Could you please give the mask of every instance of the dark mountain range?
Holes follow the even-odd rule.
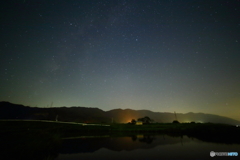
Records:
[[[114,122],[121,123],[125,123],[129,122],[133,119],[139,119],[137,118],[148,116],[156,122],[165,123],[171,123],[175,118],[174,113],[158,112],[153,112],[148,110],[116,109],[108,111],[104,111],[100,109],[96,108],[78,107],[60,107],[44,108],[30,107],[17,104],[13,104],[9,102],[0,102],[0,119],[21,119],[44,120],[54,120],[70,122],[75,122],[98,123],[110,123]],[[197,113],[188,113],[184,114],[180,113],[176,113],[178,122],[189,122],[193,121],[198,122],[205,122],[220,123],[231,124],[235,125],[240,123],[239,121],[229,118],[221,116],[211,114]]]
[[[114,117],[114,120],[116,120],[116,122],[122,122],[122,123],[131,121],[131,119],[138,119],[139,117],[143,117],[147,116],[154,120],[155,122],[166,123],[171,123],[174,119],[175,121],[175,117],[174,113],[162,112],[154,112],[147,110],[138,110],[124,109],[126,110],[118,109],[114,109],[116,110],[111,110],[106,112],[110,117]],[[182,123],[187,122],[193,122],[191,121],[205,123],[209,122],[213,123],[217,123],[234,124],[232,125],[240,124],[240,122],[236,120],[226,117],[211,114],[199,113],[194,113],[190,112],[185,114],[181,113],[178,113],[176,114],[177,118],[178,121]]]

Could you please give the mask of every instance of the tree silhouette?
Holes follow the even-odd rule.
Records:
[[[134,119],[132,119],[131,122],[132,124],[136,124],[136,120]]]
[[[175,120],[171,123],[175,123],[178,124],[180,122],[176,120]]]
[[[138,118],[138,121],[142,121],[144,124],[148,124],[152,122],[154,120],[151,119],[147,116],[146,116],[142,118]]]

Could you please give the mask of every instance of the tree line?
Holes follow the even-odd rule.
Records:
[[[137,122],[138,121],[142,122],[144,124],[149,124],[155,121],[147,116],[144,117],[136,119],[138,120],[132,119],[131,122],[131,124],[136,124]]]

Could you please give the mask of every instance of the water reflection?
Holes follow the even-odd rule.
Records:
[[[153,136],[149,135],[133,135],[132,138],[133,141],[139,140],[139,142],[143,142],[146,143],[151,144],[154,139],[157,139]]]
[[[204,142],[194,138],[190,138],[186,136],[155,135],[146,135],[130,135],[123,137],[106,137],[108,136],[100,137],[81,137],[74,139],[67,139],[63,141],[62,150],[61,148],[58,158],[55,160],[64,160],[87,159],[130,159],[194,159],[212,159],[209,155],[210,151],[216,151],[229,152],[234,151],[240,153],[240,145],[238,144],[232,145]]]
[[[192,140],[188,138],[184,138],[180,136],[179,137],[175,137],[164,135],[130,135],[132,136],[118,137],[105,137],[107,136],[102,137],[92,138],[83,137],[78,138],[66,139],[63,142],[62,148],[60,152],[61,153],[65,154],[80,153],[85,153],[94,152],[102,148],[106,148],[115,151],[122,151],[124,150],[129,151],[137,149],[150,149],[160,145],[176,144],[178,143],[182,144],[190,141]]]

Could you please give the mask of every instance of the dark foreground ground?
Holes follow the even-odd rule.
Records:
[[[62,139],[64,138],[84,136],[101,136],[105,135],[114,136],[121,136],[143,134],[165,134],[173,136],[179,136],[186,135],[204,141],[219,143],[232,144],[240,144],[240,138],[239,140],[240,131],[240,127],[232,126],[233,125],[207,123],[203,124],[185,124],[159,123],[144,125],[139,126],[130,124],[120,124],[98,125],[84,125],[76,123],[58,123],[52,122],[30,121],[0,121],[0,152],[3,159],[5,155],[8,159],[10,157],[14,159],[53,159],[58,155],[58,151],[61,147]]]

